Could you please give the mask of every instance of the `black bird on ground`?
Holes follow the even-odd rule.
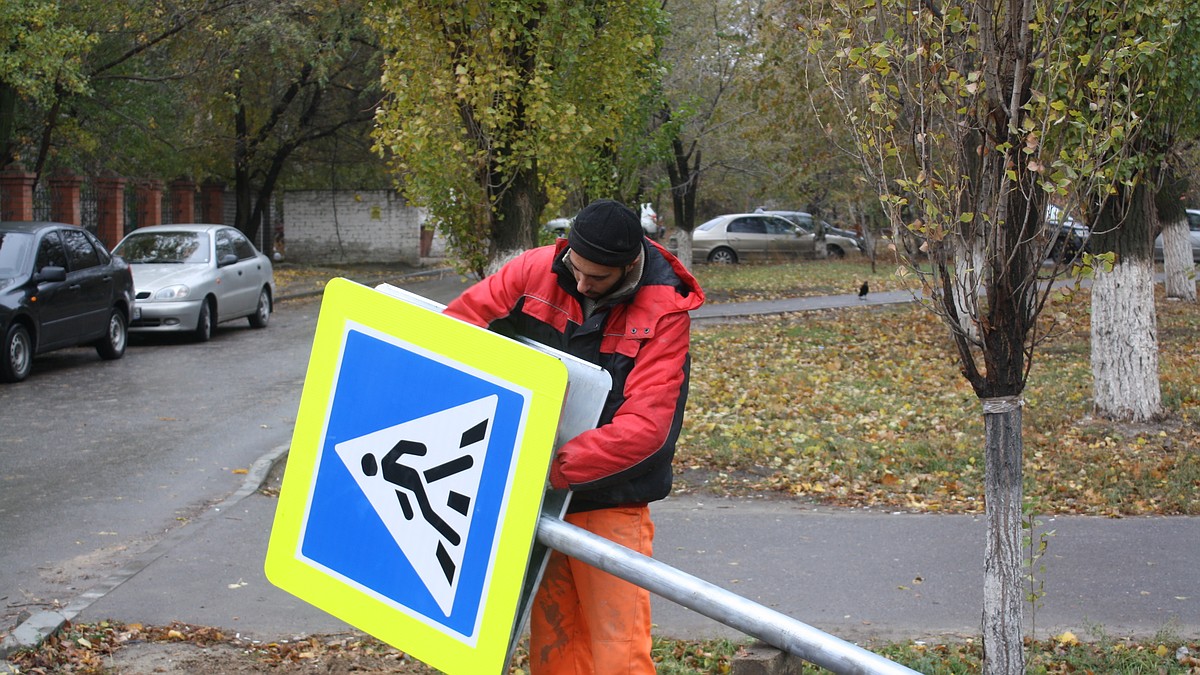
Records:
[[[869,292],[869,285],[867,281],[864,281],[860,287],[858,293],[859,299],[863,299]]]

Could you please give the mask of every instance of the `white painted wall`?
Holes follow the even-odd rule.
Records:
[[[420,232],[426,216],[424,210],[409,206],[395,191],[357,191],[347,190],[335,192],[325,191],[288,191],[283,194],[282,209],[286,258],[289,262],[306,263],[391,263],[420,264]],[[445,257],[445,240],[435,234],[429,258]]]

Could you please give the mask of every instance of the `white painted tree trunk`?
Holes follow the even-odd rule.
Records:
[[[1164,223],[1162,230],[1166,296],[1170,298],[1192,302],[1197,302],[1197,291],[1196,276],[1191,244],[1189,240],[1189,226],[1186,217],[1170,223]]]
[[[488,263],[485,269],[485,274],[489,276],[497,272],[506,264],[511,261],[524,252],[525,249],[510,249],[512,250],[497,251],[492,259]]]
[[[1130,260],[1116,264],[1110,273],[1098,270],[1091,290],[1091,359],[1094,405],[1097,413],[1109,418],[1133,421],[1149,421],[1162,414],[1162,405],[1159,378],[1157,329],[1153,289],[1153,263],[1149,260]]]
[[[980,271],[984,269],[984,243],[981,237],[976,237],[969,240],[957,240],[954,249],[955,261],[954,272],[956,281],[953,285],[954,301],[958,316],[958,328],[973,342],[978,342],[980,338],[979,329],[974,317],[979,314],[980,298],[983,294],[983,282]]]
[[[1022,463],[1023,451],[1021,406],[1017,396],[984,400],[985,442],[985,504],[987,525],[982,630],[985,675],[1024,675],[1024,650],[1022,634],[1022,616],[1024,608],[1021,511],[1022,503]]]
[[[685,267],[690,270],[693,269],[692,231],[677,230],[673,237],[676,243],[675,249],[673,252]]]

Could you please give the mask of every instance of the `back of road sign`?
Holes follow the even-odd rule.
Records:
[[[554,446],[595,423],[611,382],[603,370],[565,355],[523,344],[440,314],[436,303],[399,292],[383,292],[336,278],[326,287],[266,560],[266,575],[276,585],[438,669],[451,673],[499,672],[506,664],[511,634],[527,610],[520,599]],[[574,404],[567,398],[568,384],[586,400]]]

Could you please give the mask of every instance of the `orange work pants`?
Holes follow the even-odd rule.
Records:
[[[651,656],[651,604],[649,591],[553,550],[531,610],[530,666],[532,675],[643,675],[657,672]],[[651,556],[654,530],[648,506],[612,508],[569,514],[564,518],[568,522],[647,556]]]

